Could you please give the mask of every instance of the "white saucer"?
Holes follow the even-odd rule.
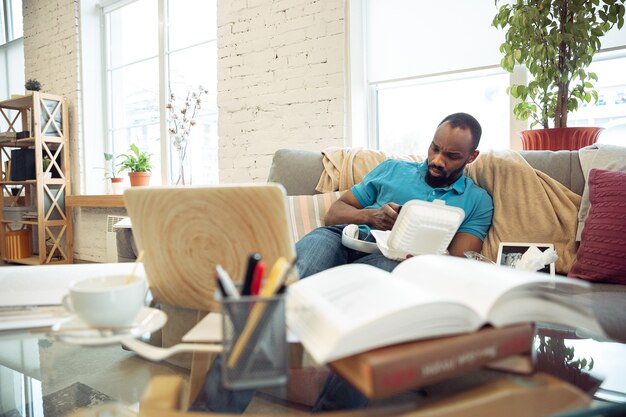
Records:
[[[57,323],[51,327],[50,335],[60,340],[72,344],[96,346],[117,343],[124,339],[131,337],[137,338],[147,333],[151,333],[163,327],[167,321],[167,316],[163,311],[148,307],[142,307],[134,321],[131,325],[126,328],[96,329],[92,328],[77,316],[73,315],[68,319]]]

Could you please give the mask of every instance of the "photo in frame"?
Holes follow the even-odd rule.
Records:
[[[500,242],[496,264],[503,266],[515,267],[515,264],[530,247],[535,246],[543,252],[549,249],[554,249],[554,245],[550,243]],[[555,262],[547,265],[543,268],[536,272],[542,272],[549,273],[553,278],[555,275]]]

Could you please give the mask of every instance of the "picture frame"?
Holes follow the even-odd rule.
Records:
[[[500,265],[512,267],[517,259],[519,259],[531,246],[535,246],[543,252],[548,249],[554,249],[554,245],[551,243],[539,243],[517,242],[501,242],[499,246],[496,264]],[[542,272],[549,273],[551,277],[555,277],[555,262],[547,265],[542,269],[536,272]]]

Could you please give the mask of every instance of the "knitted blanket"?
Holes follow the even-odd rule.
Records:
[[[361,181],[368,172],[386,159],[398,159],[421,162],[424,158],[420,156],[408,155],[400,155],[390,154],[379,151],[360,148],[356,147],[352,148],[330,147],[322,151],[324,169],[316,188],[317,191],[323,193],[335,191],[345,191]]]
[[[498,247],[501,242],[553,243],[559,257],[556,263],[556,272],[566,275],[575,260],[577,247],[576,238],[577,218],[581,197],[546,174],[532,168],[519,153],[512,151],[489,151],[481,153],[477,159],[466,167],[466,174],[473,179],[475,183],[483,188],[492,196],[494,205],[493,223],[484,242],[482,251],[483,255],[493,260],[497,259]]]

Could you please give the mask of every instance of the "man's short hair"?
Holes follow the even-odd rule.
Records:
[[[461,112],[448,115],[440,122],[438,126],[440,126],[445,123],[449,121],[451,127],[455,128],[459,127],[463,129],[469,129],[471,133],[472,137],[473,145],[473,150],[476,150],[479,144],[482,133],[482,128],[478,121],[472,116],[466,113]]]

